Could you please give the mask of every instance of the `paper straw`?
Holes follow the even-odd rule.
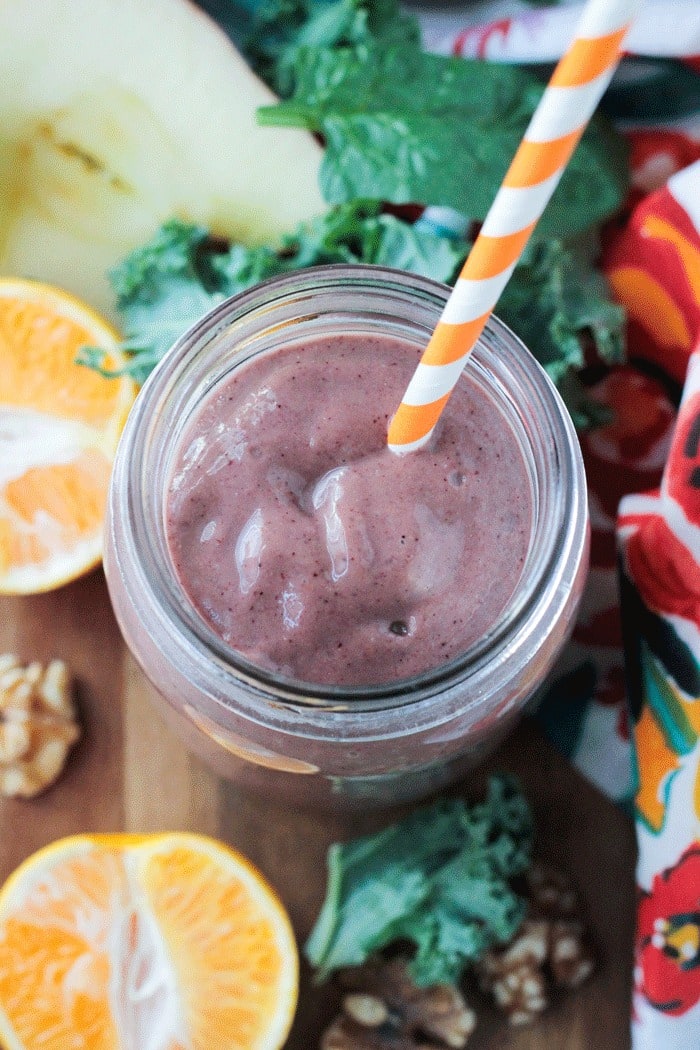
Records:
[[[389,449],[400,454],[418,449],[429,439],[441,412],[526,245],[620,60],[622,43],[643,0],[588,0],[569,48],[556,67],[468,257],[400,405],[388,428]]]

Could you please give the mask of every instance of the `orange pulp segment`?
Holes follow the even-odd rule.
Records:
[[[0,277],[0,593],[31,593],[52,589],[87,571],[99,562],[102,549],[102,530],[110,472],[117,441],[137,389],[129,377],[107,378],[75,362],[82,346],[98,346],[108,352],[107,366],[116,370],[125,362],[118,349],[118,334],[86,305],[59,289],[31,281]]]
[[[79,836],[61,840],[31,857],[11,878],[0,894],[0,1044],[7,1050],[201,1050],[278,1050],[287,1036],[297,999],[298,961],[295,940],[285,910],[269,886],[245,858],[212,839],[185,833],[141,836]]]

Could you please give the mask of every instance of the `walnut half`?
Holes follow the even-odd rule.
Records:
[[[387,962],[372,962],[360,967],[342,970],[339,977],[347,992],[342,1001],[342,1012],[322,1035],[321,1050],[442,1050],[447,1047],[459,1050],[465,1046],[476,1024],[475,1014],[466,1004],[458,989],[450,985],[436,985],[426,988],[416,986],[409,976],[404,960],[396,959]]]
[[[476,970],[482,990],[492,996],[495,1003],[513,1025],[524,1025],[533,1022],[548,1007],[553,989],[573,989],[582,984],[594,970],[594,956],[580,916],[580,902],[570,882],[564,874],[535,862],[528,874],[528,915],[510,942],[505,945],[491,948],[478,963]]]
[[[33,797],[51,785],[61,773],[70,748],[81,736],[71,696],[71,680],[66,663],[54,659],[44,668],[38,661],[23,666],[13,654],[0,655],[0,794],[9,797]]]

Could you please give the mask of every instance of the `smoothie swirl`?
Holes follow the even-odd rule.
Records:
[[[262,668],[314,685],[378,685],[413,676],[453,660],[493,626],[517,586],[528,550],[532,516],[531,484],[520,444],[502,413],[467,372],[457,384],[428,447],[401,457],[388,451],[386,429],[419,359],[420,347],[390,335],[347,334],[307,339],[261,355],[236,368],[220,382],[185,426],[169,481],[166,503],[167,538],[176,575],[197,612],[228,646]]]

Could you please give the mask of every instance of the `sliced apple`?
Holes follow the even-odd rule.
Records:
[[[114,298],[105,275],[109,268],[152,235],[159,223],[172,216],[205,224],[217,235],[253,244],[269,241],[325,209],[317,179],[321,150],[311,136],[297,130],[257,127],[255,109],[275,99],[217,25],[187,0],[4,0],[0,4],[0,272],[38,279],[67,288],[105,314],[114,316]]]

